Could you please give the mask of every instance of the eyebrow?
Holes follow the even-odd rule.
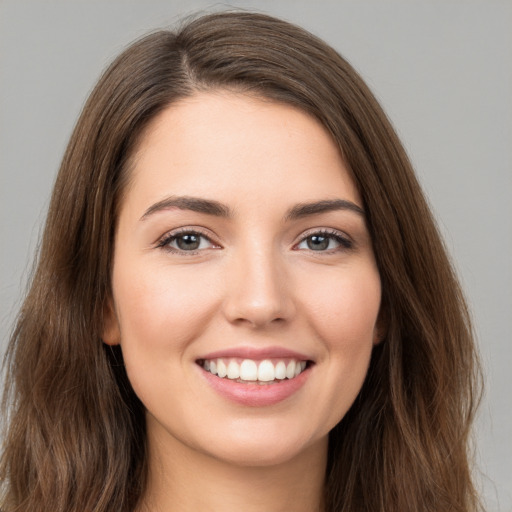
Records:
[[[307,203],[300,203],[291,208],[287,213],[285,217],[286,220],[296,220],[307,216],[320,214],[331,211],[346,210],[356,213],[364,218],[365,214],[364,210],[356,204],[351,201],[340,199],[336,199],[332,200],[323,200]]]
[[[228,218],[232,216],[231,210],[225,205],[217,201],[187,196],[171,196],[156,203],[149,207],[143,215],[140,220],[144,220],[151,215],[157,212],[174,208],[202,213],[214,216]]]
[[[174,208],[184,210],[188,210],[218,217],[229,218],[233,216],[232,211],[229,207],[218,201],[188,196],[171,196],[154,204],[147,209],[140,220],[144,220],[153,214],[162,211]],[[344,210],[353,212],[363,217],[365,216],[364,210],[353,202],[342,199],[335,199],[333,200],[323,200],[298,204],[289,209],[284,217],[286,221],[294,220],[331,211]]]

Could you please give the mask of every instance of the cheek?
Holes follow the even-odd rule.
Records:
[[[308,300],[309,318],[323,339],[333,351],[344,347],[348,350],[357,350],[366,345],[372,345],[375,340],[376,324],[380,306],[381,293],[380,278],[376,269],[371,266],[361,268],[344,269],[335,275],[327,275],[324,279],[312,281],[307,292]]]
[[[201,317],[209,315],[216,298],[210,287],[206,288],[201,287],[201,276],[190,272],[171,272],[166,266],[130,273],[120,267],[114,276],[114,295],[123,338],[130,338],[136,335],[139,340],[149,343],[157,342],[160,338],[167,339],[170,335],[176,344],[180,344],[184,336],[191,331]],[[142,335],[147,332],[148,336],[140,337],[136,334]]]
[[[164,265],[154,265],[135,269],[120,262],[114,269],[113,282],[114,299],[121,333],[121,346],[128,377],[135,392],[149,409],[156,408],[158,404],[170,402],[172,396],[179,396],[183,383],[180,377],[187,348],[193,340],[198,338],[216,309],[217,298],[212,291],[212,287],[204,287],[204,275],[184,269],[180,271]],[[179,402],[173,405],[179,408]]]
[[[316,337],[321,340],[323,347],[322,369],[325,389],[325,424],[331,428],[342,419],[354,401],[362,386],[366,376],[376,333],[381,294],[380,279],[377,271],[371,267],[367,269],[340,272],[334,279],[334,276],[324,282],[318,281],[309,289],[309,313],[307,317]]]

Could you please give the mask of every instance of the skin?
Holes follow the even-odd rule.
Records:
[[[361,198],[334,142],[320,123],[296,108],[245,95],[221,91],[197,94],[170,106],[150,123],[136,151],[131,179],[121,206],[116,235],[112,282],[113,300],[105,319],[104,342],[121,345],[130,382],[147,410],[149,458],[149,485],[140,510],[166,511],[209,510],[320,511],[329,431],[341,420],[357,396],[366,375],[372,348],[380,339],[378,321],[381,293],[380,280],[363,214],[347,207],[289,218],[290,210],[304,203],[341,199],[363,209]],[[230,401],[210,387],[197,360],[210,352],[241,346],[255,348],[275,346],[305,353],[312,362],[303,386],[291,396],[273,405],[256,407]],[[163,208],[160,201],[183,196],[217,201],[230,210],[229,218],[175,206]],[[182,238],[168,239],[176,230],[199,231],[204,237],[195,251],[179,249]],[[318,232],[327,239],[327,249],[312,250],[307,238]],[[341,235],[350,247],[334,238]]]

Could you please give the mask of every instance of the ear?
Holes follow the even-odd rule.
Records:
[[[121,339],[119,323],[115,310],[112,299],[109,299],[106,304],[104,313],[103,318],[102,335],[102,339],[105,344],[113,346],[114,345],[119,345]]]
[[[373,344],[375,346],[381,343],[384,339],[385,335],[382,334],[381,330],[377,325],[374,331]]]
[[[384,306],[382,304],[379,312],[374,330],[373,345],[378,345],[386,338],[388,330],[388,316]]]

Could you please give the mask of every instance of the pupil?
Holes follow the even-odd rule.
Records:
[[[329,238],[324,236],[314,235],[308,238],[307,244],[309,249],[318,251],[319,250],[324,250],[328,248],[329,242]]]
[[[177,239],[177,244],[180,249],[185,250],[194,250],[198,248],[200,244],[200,238],[196,235],[190,234],[186,234],[188,235],[183,235]]]

